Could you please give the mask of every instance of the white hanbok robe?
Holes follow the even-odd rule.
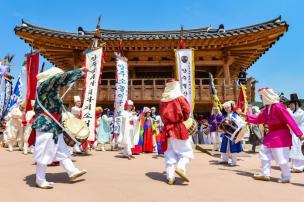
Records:
[[[134,112],[127,111],[123,111],[122,114],[122,125],[120,131],[120,133],[117,140],[118,144],[124,148],[124,155],[131,155],[131,148],[133,148],[137,143],[138,145],[139,137],[139,120],[137,116],[132,113]]]
[[[304,157],[301,150],[302,142],[294,133],[292,130],[290,130],[292,135],[292,146],[290,152],[290,158],[296,160],[302,160],[304,165]],[[293,113],[290,109],[288,110],[303,133],[304,133],[304,112],[303,110],[299,108],[297,111]]]
[[[18,145],[20,149],[23,147],[23,131],[22,118],[23,114],[22,113],[18,107],[16,107],[9,113],[8,114],[6,118],[7,121],[5,135],[6,136],[5,139],[6,140],[8,145],[10,146],[14,146],[18,141]]]

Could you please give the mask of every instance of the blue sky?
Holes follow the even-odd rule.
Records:
[[[86,30],[93,30],[98,16],[102,15],[101,28],[132,30],[158,30],[179,29],[182,24],[185,29],[192,28],[204,27],[210,24],[216,28],[219,24],[223,23],[226,29],[236,28],[270,20],[282,14],[282,19],[287,21],[290,25],[289,30],[269,51],[250,68],[249,75],[254,77],[259,81],[257,88],[266,86],[272,88],[276,91],[284,92],[288,98],[290,93],[297,92],[300,97],[304,98],[304,41],[303,37],[304,31],[304,1],[298,0],[269,0],[265,1],[259,0],[246,1],[242,0],[219,0],[215,1],[205,0],[198,1],[184,0],[167,1],[163,0],[145,1],[134,0],[124,1],[107,1],[99,0],[80,1],[76,0],[72,1],[54,0],[50,1],[36,0],[2,0],[1,8],[0,29],[0,55],[1,59],[6,53],[12,53],[16,54],[14,62],[16,65],[13,69],[13,74],[16,78],[20,71],[20,66],[24,58],[24,54],[31,50],[27,44],[26,44],[15,35],[13,30],[16,25],[20,25],[22,18],[31,23],[39,26],[61,30],[76,32],[78,26],[82,26]]]

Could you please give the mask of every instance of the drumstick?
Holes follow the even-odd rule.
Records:
[[[195,149],[207,154],[211,156],[213,156],[212,152],[211,154],[210,152],[199,145],[196,145]]]

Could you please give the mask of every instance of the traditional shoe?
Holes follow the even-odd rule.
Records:
[[[185,175],[184,171],[183,171],[178,168],[176,168],[175,173],[181,177],[184,181],[189,182],[190,181],[186,175]]]
[[[54,183],[52,182],[46,182],[48,181],[45,182],[41,185],[40,186],[37,182],[36,185],[37,188],[46,189],[53,189],[54,187],[53,188]]]
[[[135,156],[131,155],[129,155],[129,157],[135,159]]]
[[[290,179],[278,179],[278,183],[290,183]]]
[[[297,169],[291,168],[290,172],[291,170],[291,173],[302,173],[303,171]]]
[[[69,177],[70,180],[72,181],[78,178],[87,173],[87,171],[85,170],[81,170],[83,171],[80,171],[77,173]]]
[[[266,176],[261,174],[262,173],[258,173],[254,174],[253,178],[256,180],[266,181],[270,181],[270,176]]]
[[[167,183],[169,184],[167,185],[174,185],[175,183],[175,179],[168,179]]]

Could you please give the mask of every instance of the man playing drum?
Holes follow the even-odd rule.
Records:
[[[221,159],[220,163],[223,164],[228,164],[229,156],[229,152],[231,156],[231,166],[236,166],[237,164],[237,153],[243,152],[242,151],[242,146],[240,141],[236,143],[227,137],[230,135],[225,132],[224,131],[220,149],[221,155]],[[223,104],[223,105],[225,112],[223,116],[223,121],[227,120],[231,120],[232,122],[232,127],[236,127],[237,128],[241,126],[245,125],[245,122],[239,117],[237,113],[233,112],[234,102],[232,101],[228,101]]]
[[[71,159],[69,149],[64,141],[61,127],[43,110],[39,103],[58,121],[61,121],[62,107],[62,102],[59,95],[59,88],[67,85],[79,79],[87,72],[87,68],[77,69],[64,73],[60,68],[53,67],[37,75],[38,84],[37,85],[37,98],[34,109],[36,116],[32,127],[36,130],[36,134],[34,154],[34,159],[37,163],[36,168],[36,186],[45,189],[49,189],[53,188],[53,183],[46,181],[46,173],[47,165],[55,161],[59,161],[61,166],[63,167],[68,174],[70,180],[74,180],[86,173],[86,170],[80,170],[74,166]]]
[[[189,119],[190,111],[190,106],[187,100],[182,93],[181,90],[179,81],[175,81],[174,79],[170,79],[166,84],[165,88],[160,104],[160,114],[162,121],[164,125],[162,133],[162,137],[164,138],[163,144],[165,153],[166,171],[169,186],[175,183],[175,173],[179,175],[183,180],[189,182],[189,180],[186,174],[186,166],[193,158],[192,141],[185,126],[183,122]]]

